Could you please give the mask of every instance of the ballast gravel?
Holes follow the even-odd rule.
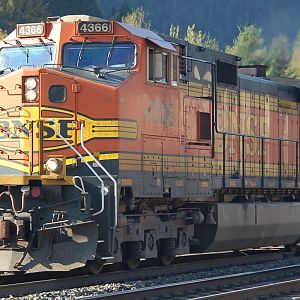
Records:
[[[2,300],[14,299],[23,300],[48,300],[75,299],[79,297],[101,295],[109,293],[133,290],[146,287],[155,286],[163,284],[174,283],[193,280],[234,274],[248,272],[253,272],[267,269],[292,265],[300,264],[300,257],[293,257],[291,258],[268,262],[227,267],[202,270],[193,272],[176,274],[177,275],[166,275],[153,278],[149,278],[141,280],[122,282],[115,282],[104,284],[61,290],[46,292],[42,292],[19,297],[9,296],[11,297],[0,298]]]

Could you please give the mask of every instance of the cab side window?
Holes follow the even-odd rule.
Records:
[[[168,54],[161,51],[156,51],[152,48],[148,48],[148,81],[150,81],[167,84],[168,82]]]
[[[154,79],[154,49],[150,48],[149,47],[148,54],[148,80],[150,81],[154,81],[155,77]]]
[[[178,56],[174,54],[172,56],[172,65],[171,63],[172,69],[172,86],[177,86],[178,82]]]

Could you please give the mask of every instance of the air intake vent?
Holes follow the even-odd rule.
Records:
[[[266,77],[266,73],[267,67],[266,65],[247,65],[243,66],[238,66],[238,71],[241,75],[242,74],[255,77]]]

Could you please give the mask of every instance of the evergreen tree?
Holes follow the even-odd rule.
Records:
[[[69,14],[86,14],[96,16],[101,16],[100,10],[95,0],[91,1],[69,0],[60,1],[59,6],[57,4],[57,0],[30,0],[32,1],[24,0],[0,0],[0,28],[2,28],[8,32],[12,31],[18,23],[39,22],[43,20],[48,16],[60,15],[61,16]]]
[[[48,4],[47,0],[34,0],[30,1],[24,0],[0,0],[0,27],[9,32],[15,29],[16,24],[19,23],[35,22],[39,22],[47,16],[48,12]]]
[[[59,6],[57,0],[47,0],[49,8],[49,10],[48,14],[51,16],[61,15],[60,16],[76,14],[80,15],[84,14],[93,16],[97,17],[101,17],[102,13],[101,13],[100,9],[95,0],[86,1],[76,0],[67,0],[59,1]]]
[[[122,18],[122,22],[129,24],[134,26],[143,28],[148,29],[150,28],[150,21],[148,21],[148,17],[147,14],[142,7],[136,9],[131,12],[129,12],[126,16]]]
[[[291,77],[293,76],[293,75],[289,66],[291,58],[291,48],[287,37],[283,35],[280,35],[274,38],[273,38],[271,46],[268,52],[266,63],[268,66],[267,74],[270,76]]]
[[[254,25],[248,25],[239,27],[239,34],[235,40],[232,46],[226,46],[226,52],[237,56],[241,57],[241,63],[239,63],[243,65],[254,64],[263,64],[266,59],[267,51],[262,34],[262,29],[258,28]]]
[[[129,0],[123,0],[123,2],[120,9],[116,15],[115,19],[119,21],[120,21],[125,17],[132,12],[130,8],[130,4]]]
[[[111,19],[112,19],[116,20],[117,18],[117,11],[115,6],[114,5],[111,11],[110,18]]]
[[[195,23],[190,26],[188,26],[186,33],[186,35],[184,39],[190,43],[196,45],[215,50],[219,50],[219,48],[218,41],[208,33],[207,33],[200,31],[196,31],[195,28]]]

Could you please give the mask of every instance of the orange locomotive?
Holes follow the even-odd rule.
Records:
[[[1,42],[0,59],[0,185],[1,214],[0,225],[0,271],[31,272],[51,270],[66,270],[86,266],[90,272],[99,273],[104,262],[124,261],[129,268],[136,268],[141,258],[158,258],[163,265],[171,263],[176,254],[204,251],[231,250],[270,245],[295,245],[300,237],[298,230],[300,209],[297,196],[299,191],[298,174],[299,152],[298,91],[297,82],[281,82],[239,74],[252,71],[245,67],[238,72],[237,57],[191,45],[186,42],[122,23],[85,16],[67,16],[60,18],[48,18],[45,23],[21,24]]]

